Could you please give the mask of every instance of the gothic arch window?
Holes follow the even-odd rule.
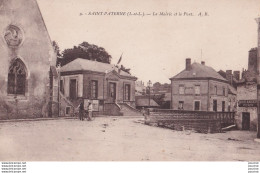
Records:
[[[26,76],[26,68],[24,64],[21,60],[17,58],[11,64],[9,68],[8,77],[8,94],[23,95],[25,95]]]

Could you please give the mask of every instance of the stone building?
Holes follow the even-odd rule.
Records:
[[[257,128],[257,83],[258,79],[257,70],[258,70],[257,65],[258,61],[257,54],[257,48],[253,48],[249,51],[248,62],[248,70],[243,70],[242,74],[242,78],[239,81],[237,85],[237,97],[238,103],[236,121],[238,129],[245,130],[256,130]]]
[[[202,111],[228,111],[228,106],[229,101],[228,96],[228,91],[229,85],[227,80],[225,79],[212,68],[205,65],[205,61],[200,64],[195,62],[191,65],[191,59],[187,57],[186,62],[186,68],[178,74],[171,78],[170,77],[171,83],[171,108],[176,109]]]
[[[74,107],[78,105],[79,98],[84,98],[82,99],[88,100],[93,103],[95,114],[99,114],[118,115],[124,112],[124,116],[127,113],[126,109],[135,111],[135,82],[137,78],[111,64],[109,64],[78,58],[62,67],[61,72],[60,88],[62,93],[63,100],[67,99],[66,103],[62,104],[61,110],[62,114],[70,114],[70,106],[74,106]],[[69,101],[72,104],[68,104]]]
[[[50,78],[49,74],[51,65],[55,65],[56,59],[52,46],[50,38],[36,0],[2,0],[0,3],[0,53],[1,57],[0,70],[0,118],[17,118],[40,117],[52,116],[52,106],[51,102],[53,97],[51,95],[52,87],[50,84]]]

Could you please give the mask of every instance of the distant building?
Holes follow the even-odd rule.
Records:
[[[226,79],[231,86],[235,88],[237,87],[237,84],[240,79],[240,71],[234,71],[232,74],[232,70],[226,70],[226,72],[225,72],[222,70],[218,71],[218,72],[222,77]]]
[[[151,97],[149,100],[149,96],[136,96],[136,108],[140,110],[143,108],[158,108],[160,107]]]
[[[63,96],[76,105],[78,104],[79,97],[80,98],[86,99],[93,103],[95,113],[102,113],[111,115],[113,114],[117,115],[121,111],[121,106],[125,105],[135,108],[135,82],[137,78],[124,71],[121,70],[111,64],[101,63],[96,61],[92,61],[78,58],[62,67],[61,70],[61,75],[60,88]],[[64,104],[63,109],[62,107],[63,114],[70,114],[69,104]]]
[[[174,109],[192,110],[199,111],[228,111],[228,106],[229,100],[228,96],[229,86],[228,81],[219,74],[212,68],[205,65],[205,61],[200,64],[195,62],[196,63],[191,64],[191,59],[187,57],[186,62],[186,68],[178,74],[171,78],[170,77],[171,83],[171,108]]]
[[[146,92],[146,88],[143,81],[136,81],[135,84],[135,95],[144,95]]]

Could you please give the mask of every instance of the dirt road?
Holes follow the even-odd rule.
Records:
[[[211,134],[204,134],[194,133],[187,131],[177,131],[144,125],[140,120],[143,118],[100,117],[90,122],[71,119],[65,120],[35,121],[12,122],[0,123],[0,160],[5,161],[9,160],[16,161],[239,161],[260,160],[260,144],[252,140],[256,137],[256,132],[240,131],[234,131],[225,133]]]

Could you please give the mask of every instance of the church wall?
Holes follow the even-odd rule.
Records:
[[[34,0],[3,0],[1,5],[0,14],[0,54],[1,58],[0,69],[0,118],[4,119],[11,118],[47,117],[48,115],[49,85],[49,73],[50,65],[54,65],[55,60],[55,56],[48,33],[43,20],[36,1]],[[24,63],[26,70],[25,94],[19,95],[9,94],[7,93],[8,73],[11,63],[18,58]],[[8,43],[8,39],[12,36],[6,32],[11,32],[17,34],[18,43]],[[10,28],[12,25],[15,29]]]

